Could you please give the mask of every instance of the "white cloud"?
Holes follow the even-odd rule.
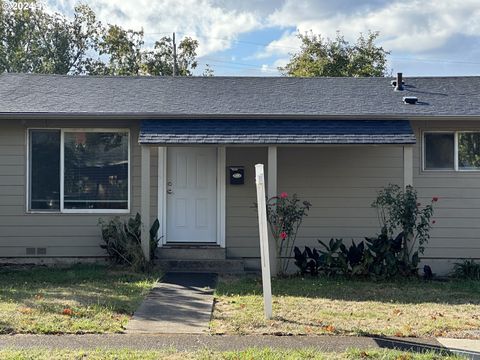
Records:
[[[345,35],[346,39],[352,41],[358,37],[359,32],[375,31],[379,30],[381,34],[380,42],[385,48],[393,51],[424,52],[437,49],[447,44],[448,40],[457,35],[470,35],[477,36],[480,32],[480,0],[412,0],[392,1],[372,0],[368,1],[348,0],[340,0],[328,2],[287,0],[284,6],[269,16],[270,26],[295,27],[301,32],[312,30],[325,36],[333,37],[338,29]]]
[[[274,56],[280,56],[295,52],[299,49],[300,45],[300,40],[298,39],[296,31],[285,31],[280,38],[269,43],[262,51],[255,54],[254,58],[260,59],[264,58],[268,58]]]
[[[138,30],[143,28],[146,34],[146,40],[153,40],[177,31],[179,37],[192,36],[198,39],[200,44],[198,52],[200,56],[231,47],[233,41],[242,33],[248,32],[261,26],[261,18],[259,14],[245,10],[227,9],[216,4],[211,0],[162,0],[158,1],[144,0],[118,0],[114,2],[109,0],[93,0],[88,3],[96,13],[99,19],[103,22],[121,25],[125,27]],[[59,0],[57,1],[50,1],[50,5],[55,9],[65,12],[75,6],[76,0]]]

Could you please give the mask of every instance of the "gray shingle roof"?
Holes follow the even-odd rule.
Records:
[[[390,84],[391,78],[304,78],[270,77],[116,77],[4,74],[0,78],[0,114],[26,113],[102,114],[107,116],[116,114],[147,115],[151,118],[157,117],[196,116],[267,116],[271,115],[308,116],[431,116],[480,115],[480,77],[406,77],[405,92],[395,92]],[[401,98],[406,95],[419,97],[418,105],[405,105]]]
[[[411,144],[415,143],[415,138],[409,122],[405,120],[389,120],[385,121],[377,120],[370,121],[364,120],[353,120],[349,121],[337,120],[234,120],[146,120],[142,122],[139,138],[140,144]]]

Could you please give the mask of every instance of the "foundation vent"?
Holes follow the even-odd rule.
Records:
[[[47,251],[47,249],[43,247],[41,248],[37,248],[37,255],[46,255]]]
[[[26,255],[36,255],[36,249],[31,247],[27,247],[26,250]]]

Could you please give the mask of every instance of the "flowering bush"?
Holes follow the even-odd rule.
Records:
[[[286,192],[282,193],[267,200],[267,219],[273,236],[275,240],[278,263],[278,274],[285,274],[288,268],[290,258],[291,258],[298,230],[311,205],[308,201],[302,201],[297,198],[296,194],[290,197]]]
[[[429,221],[433,215],[433,204],[438,201],[438,197],[433,197],[428,205],[423,207],[417,200],[417,191],[411,186],[407,186],[405,190],[401,189],[398,185],[391,184],[380,191],[379,191],[377,199],[373,202],[372,207],[376,208],[381,226],[382,233],[390,237],[395,237],[399,232],[402,239],[402,259],[405,264],[411,264],[417,267],[419,259],[419,253],[423,254],[426,244],[430,237],[429,232],[434,221]]]

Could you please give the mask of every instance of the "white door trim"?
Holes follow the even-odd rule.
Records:
[[[226,222],[226,147],[217,147],[217,243],[220,247],[225,248],[225,238],[226,230],[225,226]]]
[[[158,246],[160,247],[166,244],[166,193],[167,189],[166,184],[167,160],[167,147],[158,147],[158,185],[157,189],[158,193],[158,199],[157,208],[158,212],[159,228],[158,235],[160,239]]]
[[[216,244],[223,248],[225,247],[226,227],[226,147],[217,147],[217,180],[216,184],[217,196],[217,219]],[[168,147],[158,147],[158,202],[157,207],[158,213],[158,217],[160,225],[158,235],[161,239],[158,244],[159,248],[167,243],[167,224],[166,226],[167,219],[166,212],[167,214],[166,198],[167,186],[166,182],[167,166],[167,155]]]

